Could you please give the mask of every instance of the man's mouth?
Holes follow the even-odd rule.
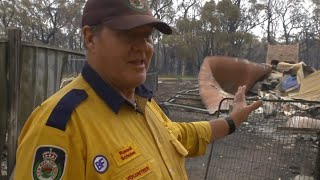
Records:
[[[136,61],[131,61],[128,63],[135,65],[143,65],[144,63],[144,61],[142,60],[134,60]]]

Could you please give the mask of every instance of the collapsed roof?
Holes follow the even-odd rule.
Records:
[[[203,103],[207,109],[210,114],[214,114],[218,110],[220,101],[224,98],[232,98],[237,91],[238,87],[242,85],[247,85],[246,94],[251,88],[258,80],[263,79],[271,73],[271,66],[264,64],[259,64],[251,62],[245,59],[234,58],[230,57],[216,56],[206,57],[202,65],[198,76],[199,88],[199,92]]]
[[[276,99],[298,99],[312,101],[320,101],[320,85],[319,81],[320,77],[320,71],[317,71],[313,68],[308,66],[303,62],[292,64],[281,62],[275,67],[265,64],[259,64],[243,59],[220,56],[212,56],[206,58],[203,62],[198,76],[199,92],[201,99],[209,114],[214,114],[219,109],[219,105],[222,99],[227,98],[233,98],[239,86],[246,85],[246,95],[249,91],[264,99],[268,99],[272,96]],[[220,107],[220,109],[227,109],[230,107]]]

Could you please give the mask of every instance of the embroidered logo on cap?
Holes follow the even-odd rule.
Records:
[[[33,174],[33,179],[37,180],[44,179],[60,180],[62,178],[65,166],[66,160],[66,153],[64,149],[58,147],[52,146],[41,146],[37,148],[34,159],[33,167],[33,171],[32,176]]]
[[[145,0],[129,0],[130,5],[135,9],[141,10],[145,10],[146,6]]]
[[[102,155],[98,155],[94,158],[93,162],[94,168],[95,168],[97,172],[102,173],[103,173],[108,169],[109,165],[107,158],[106,158]]]

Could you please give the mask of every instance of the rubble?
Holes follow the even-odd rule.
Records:
[[[297,78],[298,83],[300,84],[301,80],[305,78],[307,76],[315,72],[315,69],[307,66],[304,62],[300,62],[296,64],[291,64],[283,62],[282,62],[277,65],[277,71],[284,74],[293,74],[298,77]]]
[[[272,130],[281,132],[283,131],[295,133],[320,133],[320,72],[302,62],[292,64],[281,62],[276,65],[257,64],[244,59],[228,57],[214,56],[205,59],[201,67],[198,78],[198,87],[193,89],[185,90],[177,93],[165,102],[161,103],[165,106],[169,106],[184,109],[188,111],[207,113],[211,115],[217,112],[228,113],[232,108],[232,104],[220,103],[225,99],[232,99],[239,86],[246,85],[246,96],[248,101],[260,99],[264,101],[263,106],[255,110],[255,114],[260,114],[266,120],[281,118],[285,121],[278,127]]]
[[[292,64],[284,62],[280,62],[275,66],[254,63],[244,59],[218,56],[212,56],[205,59],[201,67],[198,78],[199,88],[199,92],[203,102],[209,114],[214,114],[218,109],[221,100],[225,98],[233,98],[238,86],[243,85],[247,85],[247,96],[253,96],[261,99],[274,100],[291,100],[295,99],[313,101],[320,101],[320,83],[318,83],[320,76],[320,71],[317,71],[313,68],[308,66],[303,62]],[[265,103],[262,112],[266,116],[275,116],[278,107],[272,107]],[[284,112],[288,116],[294,115],[296,110],[300,107],[286,106]],[[229,107],[220,107],[223,109],[227,109]]]
[[[202,64],[198,79],[200,95],[203,103],[207,109],[208,113],[212,114],[219,109],[220,101],[224,98],[233,98],[238,86],[243,85],[247,85],[247,90],[246,95],[248,99],[261,99],[264,101],[263,106],[256,110],[256,113],[263,114],[264,118],[270,118],[281,115],[287,116],[288,119],[284,126],[278,129],[286,130],[319,132],[320,128],[320,72],[311,67],[307,66],[304,62],[293,64],[281,62],[276,65],[271,66],[249,62],[246,60],[236,58],[215,56],[217,57],[207,57]],[[228,107],[220,107],[220,110],[225,108],[228,109]]]
[[[236,92],[239,86],[246,85],[247,87],[246,91],[248,92],[254,85],[258,80],[262,79],[271,73],[271,66],[264,64],[259,64],[251,62],[245,59],[234,58],[232,57],[215,56],[211,56],[206,58],[202,64],[198,77],[199,89],[200,94],[203,103],[206,107],[209,113],[209,114],[213,114],[219,109],[219,105],[220,101],[224,98],[232,98]]]
[[[219,103],[226,98],[232,98],[237,90],[238,86],[247,85],[246,93],[247,99],[261,99],[265,101],[264,105],[256,111],[259,113],[263,113],[264,117],[270,117],[275,116],[280,112],[289,117],[293,116],[297,113],[306,113],[314,118],[320,118],[320,107],[309,107],[307,101],[318,101],[320,104],[320,72],[302,62],[292,64],[284,62],[280,62],[275,65],[260,64],[254,63],[244,59],[220,56],[209,56],[203,62],[198,77],[198,87],[195,93],[190,94],[189,89],[179,93],[163,104],[167,106],[173,106],[211,114],[215,114],[219,108],[222,111],[230,109],[230,107],[225,107]],[[280,101],[282,100],[295,102],[290,104],[285,103],[284,106],[280,103],[267,103],[271,100]],[[189,100],[188,103],[177,101],[182,99]],[[197,102],[196,105],[190,104],[191,100]],[[200,99],[203,105],[199,104]]]
[[[267,100],[293,100],[320,101],[320,71],[317,71],[313,68],[308,66],[303,62],[292,64],[284,62],[280,62],[276,65],[273,66],[271,71],[271,65],[253,63],[247,60],[229,57],[214,56],[212,57],[207,57],[202,64],[198,78],[200,95],[205,106],[210,114],[216,113],[220,102],[224,98],[232,98],[239,85],[247,85],[247,96],[251,96]],[[280,107],[271,107],[265,102],[262,112],[266,116],[275,115],[277,110]],[[297,110],[300,109],[306,110],[307,109],[294,105],[284,107],[284,113],[288,116],[294,115]],[[313,111],[314,116],[317,116],[319,110],[317,111]]]
[[[291,179],[319,179],[315,169],[319,169],[320,163],[320,147],[319,143],[320,137],[320,103],[318,97],[320,96],[319,89],[320,72],[308,67],[303,63],[288,65],[284,68],[280,62],[280,66],[256,65],[252,63],[235,58],[221,57],[208,57],[204,62],[201,68],[198,79],[198,87],[189,87],[175,94],[164,103],[165,106],[171,106],[169,110],[172,108],[181,108],[182,112],[190,111],[199,116],[198,111],[212,115],[217,110],[217,117],[223,117],[228,115],[233,104],[233,96],[238,86],[247,83],[246,95],[248,104],[257,99],[263,99],[263,106],[251,113],[247,120],[237,130],[237,134],[229,136],[220,144],[216,142],[210,153],[210,159],[208,160],[206,177],[216,177],[217,169],[222,169],[227,167],[228,171],[236,172],[241,165],[246,162],[246,167],[259,172],[259,168],[255,167],[256,163],[263,167],[261,170],[266,169],[263,163],[270,167],[270,174],[266,173],[266,179],[277,179],[275,173],[279,173],[278,179],[285,177]],[[267,71],[259,70],[260,66],[270,67],[270,73]],[[240,155],[235,155],[231,153],[227,155],[221,152],[237,152],[241,151]],[[214,59],[214,66],[210,64],[208,59]],[[273,168],[277,168],[282,166],[282,169],[276,172]],[[213,107],[208,106],[206,103],[212,103]],[[235,168],[230,167],[231,162]],[[280,177],[280,173],[286,174]],[[250,70],[246,69],[248,65]],[[246,161],[250,158],[250,162]]]
[[[310,117],[300,116],[293,116],[286,122],[285,127],[294,128],[298,128],[315,129],[319,129],[320,131],[320,120],[316,119],[308,118]]]
[[[295,99],[300,99],[312,101],[320,101],[320,85],[319,80],[320,82],[320,71],[316,71],[305,78],[301,80],[301,86],[298,93],[290,96]]]

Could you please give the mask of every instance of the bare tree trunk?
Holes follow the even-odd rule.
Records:
[[[271,13],[268,12],[268,17],[267,32],[267,42],[270,44],[272,44],[271,35],[271,17],[272,17]]]
[[[185,75],[186,71],[185,73],[186,69],[186,61],[184,60],[182,60],[181,65],[182,65],[181,68],[181,76],[185,76]]]

